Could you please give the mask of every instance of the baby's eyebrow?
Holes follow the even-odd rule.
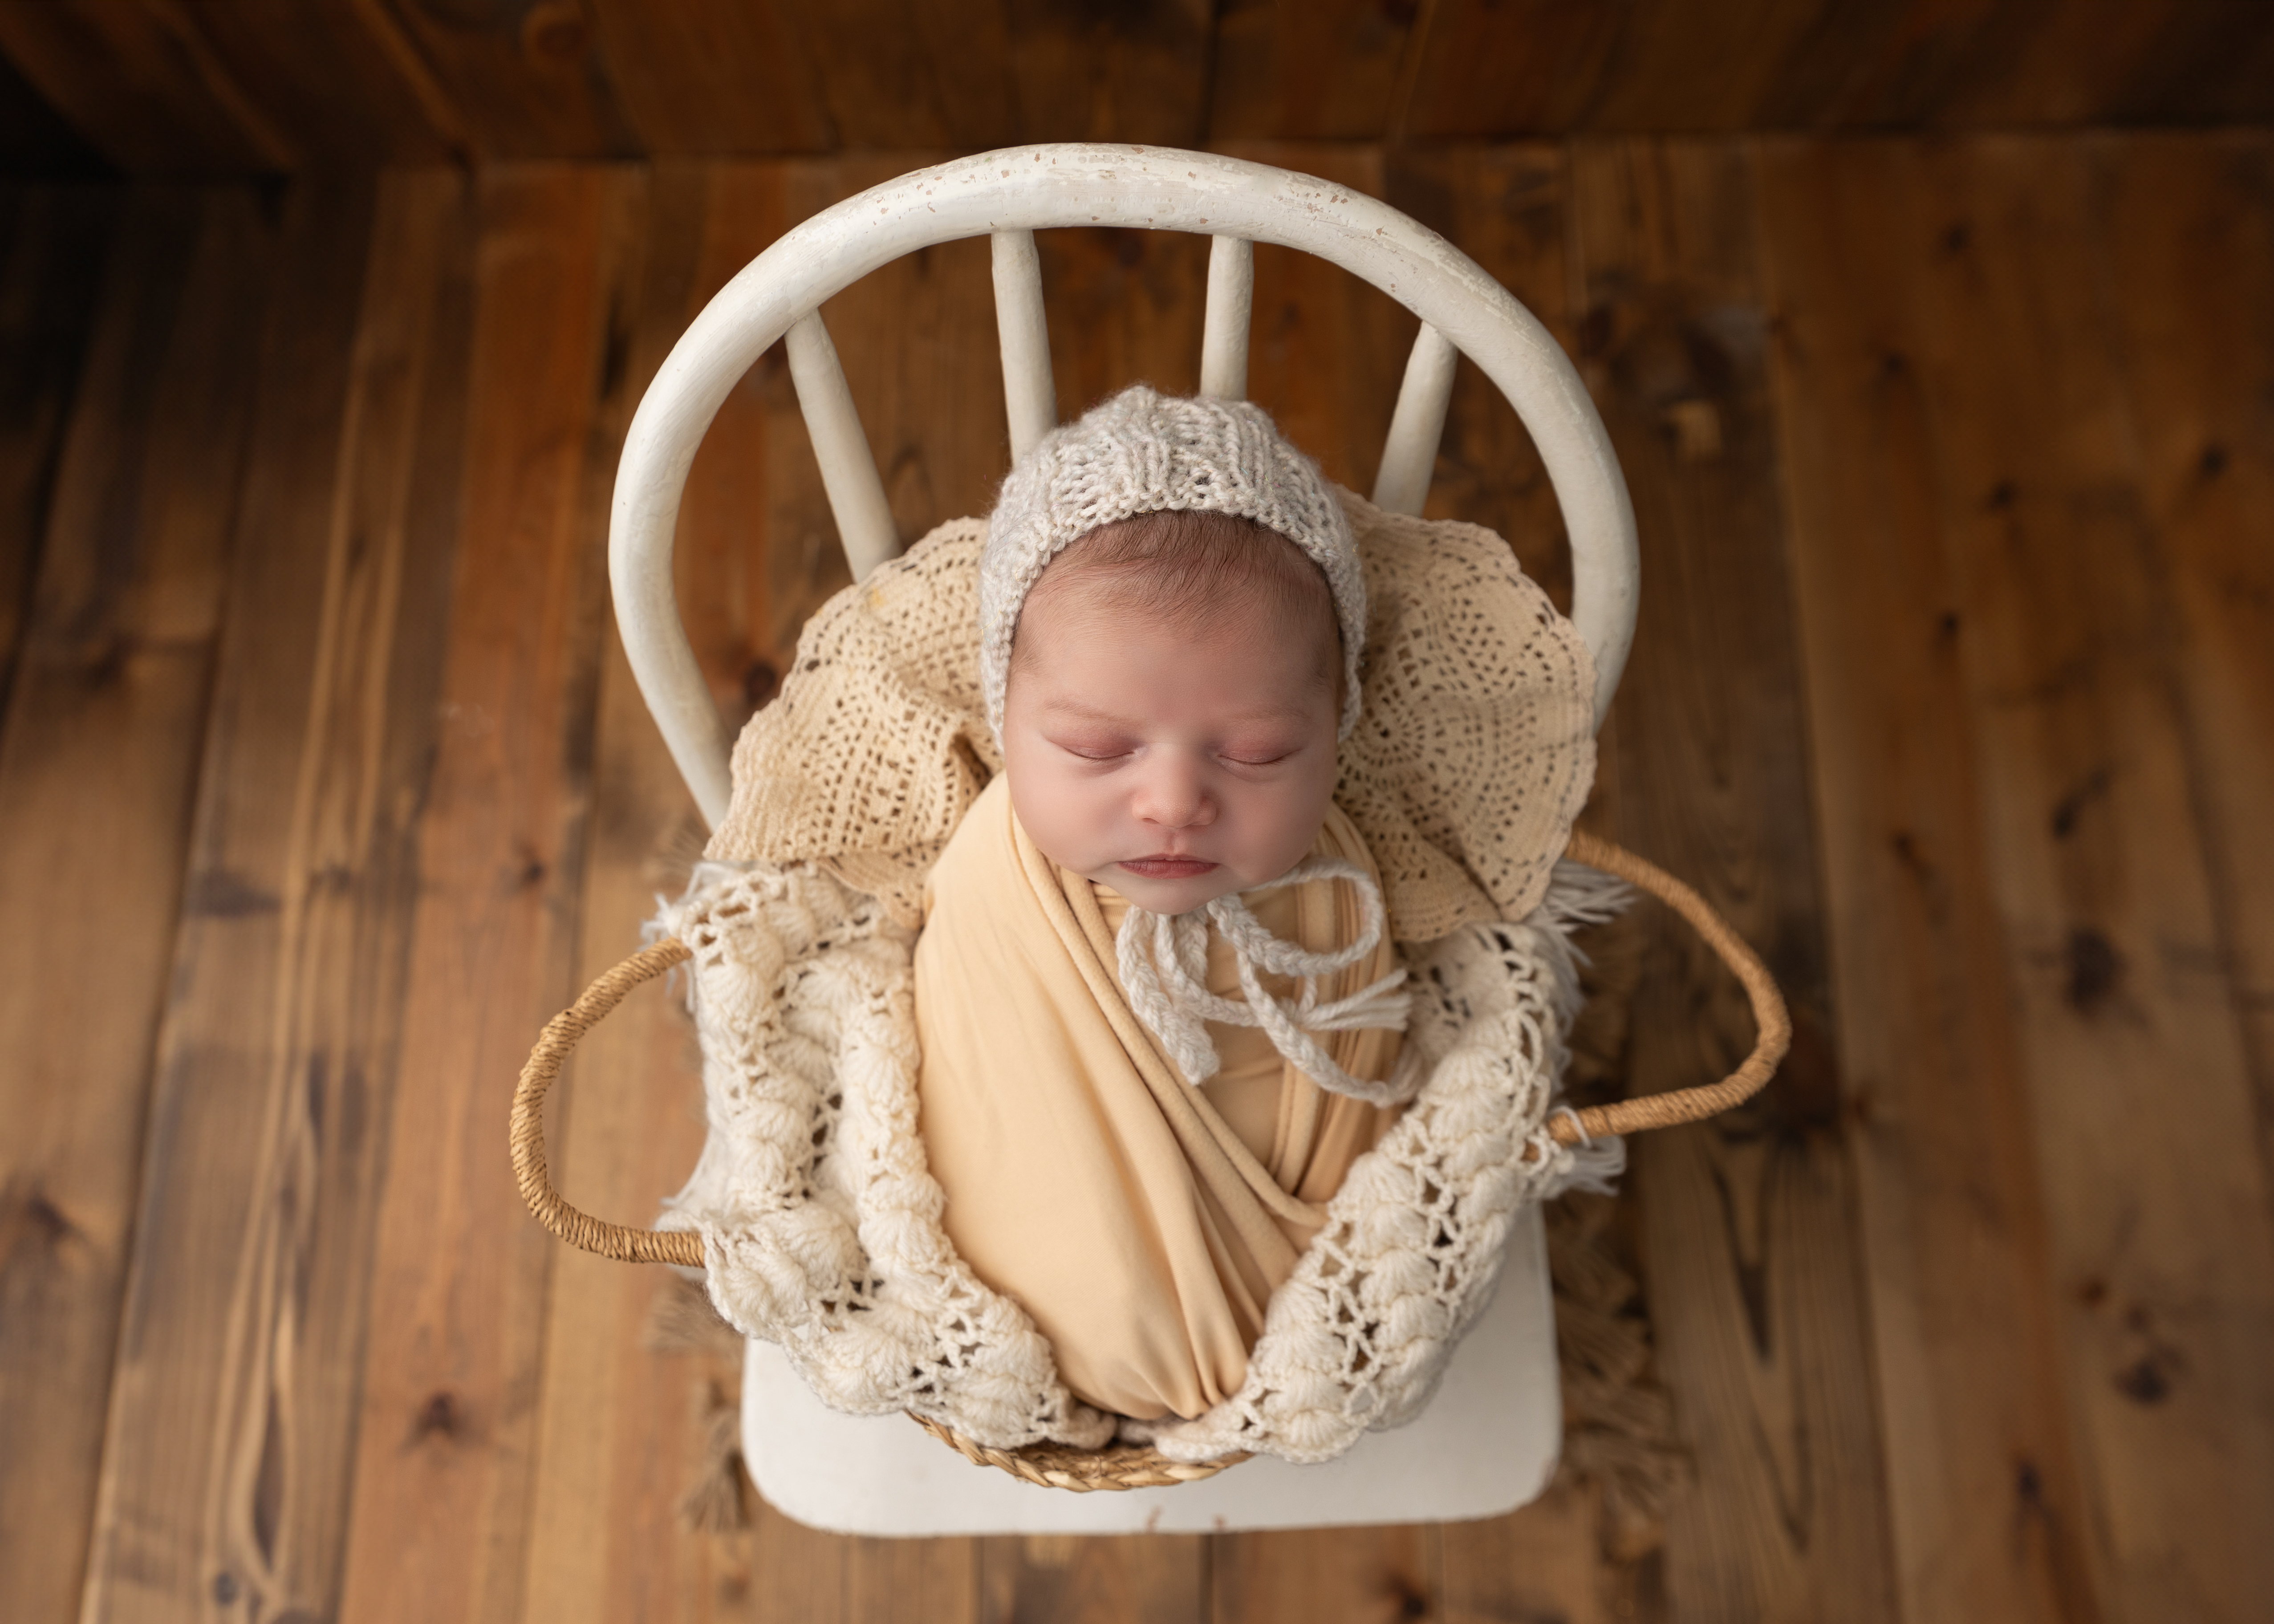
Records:
[[[1135,726],[1130,718],[1095,708],[1070,696],[1050,696],[1043,700],[1038,708],[1046,714],[1126,727]],[[1259,722],[1304,721],[1309,713],[1296,706],[1269,705],[1228,714],[1222,719],[1232,725]]]
[[[1042,699],[1039,708],[1047,711],[1077,716],[1084,719],[1120,722],[1126,718],[1096,709],[1074,697],[1060,695],[1050,695]]]

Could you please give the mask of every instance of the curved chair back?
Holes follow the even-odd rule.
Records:
[[[880,478],[818,307],[853,282],[900,256],[941,242],[989,235],[1013,456],[1020,455],[1057,423],[1035,230],[1095,224],[1211,236],[1201,392],[1230,399],[1245,395],[1254,241],[1296,248],[1328,259],[1386,292],[1421,318],[1373,491],[1377,506],[1418,515],[1427,494],[1459,354],[1468,354],[1509,400],[1538,447],[1564,516],[1574,561],[1573,620],[1594,657],[1598,726],[1615,689],[1633,635],[1638,562],[1631,502],[1605,428],[1572,364],[1546,328],[1487,272],[1435,233],[1375,199],[1306,175],[1224,156],[1153,147],[1074,143],[1005,149],[914,172],[838,204],[785,234],[717,294],[674,348],[643,399],[627,437],[613,502],[610,558],[616,613],[634,675],[706,820],[715,825],[729,803],[729,741],[687,640],[674,594],[671,554],[684,484],[699,443],[729,391],[762,354],[786,334],[793,378],[837,525],[856,579],[900,550]]]

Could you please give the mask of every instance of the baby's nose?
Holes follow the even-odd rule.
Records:
[[[1156,763],[1140,779],[1133,809],[1141,820],[1169,829],[1204,826],[1213,821],[1215,808],[1201,774],[1186,763],[1170,761]]]

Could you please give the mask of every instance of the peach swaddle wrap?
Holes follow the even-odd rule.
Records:
[[[1239,1388],[1270,1297],[1321,1223],[1323,1206],[1398,1112],[1322,1089],[1284,1058],[1262,1029],[1209,1022],[1221,1066],[1196,1089],[1129,1006],[1117,968],[1116,939],[1127,904],[1111,891],[1057,867],[1024,834],[999,776],[978,797],[930,875],[915,959],[921,1128],[931,1171],[947,1197],[943,1226],[958,1252],[989,1286],[1018,1300],[1049,1341],[1067,1387],[1098,1408],[1143,1419],[1196,1416]],[[1342,948],[1359,938],[1359,905],[1350,885],[1319,879],[1250,896],[1254,916],[1273,935],[1314,952]],[[1319,1034],[1326,1056],[1355,1079],[1389,1079],[1400,1049],[1398,1032],[1371,1027]],[[1321,999],[1347,997],[1396,968],[1396,952],[1385,938],[1357,963],[1322,979]],[[1339,808],[1331,808],[1312,850],[1374,872],[1365,842]],[[1242,996],[1233,951],[1210,929],[1206,989],[1222,998]],[[1266,989],[1283,996],[1295,990],[1285,979],[1265,976]]]

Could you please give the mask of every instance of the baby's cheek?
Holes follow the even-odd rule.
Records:
[[[1095,864],[1088,849],[1097,844],[1104,823],[1093,802],[1094,796],[1083,793],[1090,786],[1067,781],[1065,775],[1029,764],[1025,770],[1009,772],[1013,805],[1021,825],[1043,854],[1060,865],[1084,871]]]
[[[1306,855],[1323,820],[1324,805],[1306,784],[1275,785],[1253,796],[1245,808],[1247,842],[1254,850],[1249,867],[1280,874]]]
[[[1300,842],[1302,853],[1307,855],[1331,807],[1333,792],[1337,775],[1329,764],[1328,771],[1314,777],[1306,783],[1297,823],[1296,834]]]

